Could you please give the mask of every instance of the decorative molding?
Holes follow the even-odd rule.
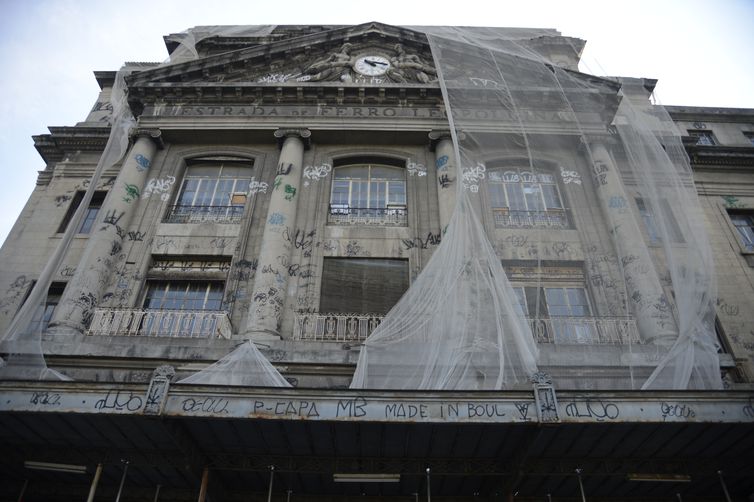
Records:
[[[277,138],[279,148],[282,148],[285,139],[289,137],[298,137],[303,141],[305,149],[309,149],[311,142],[310,144],[311,130],[304,128],[279,128],[274,133],[274,137]]]
[[[162,365],[155,369],[147,392],[144,407],[142,412],[146,415],[159,415],[163,412],[170,384],[175,375],[175,367],[168,365]]]
[[[131,139],[135,139],[143,137],[148,138],[154,141],[157,146],[157,148],[161,150],[165,147],[160,130],[155,128],[135,128],[130,131],[129,135]]]

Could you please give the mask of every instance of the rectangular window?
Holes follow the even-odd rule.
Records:
[[[107,191],[95,191],[79,226],[77,233],[82,234],[88,234],[90,233],[107,194]],[[59,227],[58,233],[64,233],[80,204],[83,199],[85,191],[78,191],[74,196],[64,218]]]
[[[143,308],[155,310],[221,310],[224,288],[224,284],[219,281],[148,281],[146,294]]]
[[[729,208],[728,213],[730,218],[738,233],[740,241],[746,250],[754,252],[754,212],[750,211],[730,210]]]
[[[635,198],[637,208],[644,224],[650,244],[658,244],[662,242],[662,230],[664,226],[672,243],[681,244],[685,242],[678,223],[668,202],[663,199],[659,202],[663,219],[662,223],[658,221],[655,215],[656,213],[650,206],[649,201],[642,198]]]
[[[66,285],[66,282],[52,282],[48,290],[44,303],[39,305],[35,312],[28,329],[30,333],[44,332],[47,329],[57,306],[61,298]]]
[[[386,314],[409,287],[409,269],[407,260],[394,259],[331,258],[325,257],[323,267],[320,306],[320,313]]]
[[[696,145],[705,146],[713,146],[717,145],[716,141],[714,138],[712,131],[704,130],[688,130],[689,136],[696,139]]]
[[[502,262],[513,287],[517,301],[517,309],[528,319],[534,335],[539,342],[568,344],[577,343],[598,343],[599,335],[594,322],[592,310],[583,277],[583,266],[557,263],[537,265],[524,262]]]

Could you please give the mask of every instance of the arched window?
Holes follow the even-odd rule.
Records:
[[[367,224],[403,226],[407,224],[406,187],[406,179],[405,170],[399,160],[376,158],[361,158],[338,162],[335,165],[330,202],[330,223],[341,224]]]
[[[197,223],[208,221],[231,223],[236,222],[243,216],[249,192],[253,162],[248,160],[213,158],[198,159],[189,163],[180,187],[180,192],[166,221],[172,223]]]
[[[488,195],[493,214],[496,227],[536,227],[569,228],[569,222],[557,182],[557,178],[551,173],[520,168],[498,168],[488,170]]]

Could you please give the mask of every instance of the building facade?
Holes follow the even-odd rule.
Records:
[[[438,54],[421,31],[372,23],[359,25],[207,28],[183,61],[187,37],[165,37],[174,64],[126,64],[127,102],[137,121],[128,129],[128,153],[111,166],[101,164],[118,112],[119,72],[95,72],[102,93],[83,122],[33,138],[45,163],[35,189],[0,252],[0,330],[6,331],[38,281],[44,291],[20,340],[39,338],[42,363],[74,381],[4,380],[0,410],[4,431],[3,500],[65,500],[122,496],[124,500],[397,498],[567,500],[747,500],[752,495],[754,362],[754,109],[667,107],[691,163],[700,212],[693,215],[707,232],[718,283],[715,304],[719,390],[640,390],[673,344],[666,333],[684,304],[663,249],[692,247],[681,207],[615,176],[630,156],[611,133],[621,90],[617,83],[577,73],[582,42],[549,30],[500,30],[528,53],[540,55],[544,72],[561,71],[599,97],[600,109],[547,109],[552,99],[533,76],[526,87],[507,86],[510,96],[529,93],[542,109],[515,110],[527,145],[484,134],[519,135],[503,128],[504,120],[475,96],[478,131],[451,129],[445,102],[458,99],[435,64]],[[461,188],[473,194],[473,207],[508,280],[514,306],[539,350],[534,380],[501,389],[349,389],[364,341],[424,271],[447,236]],[[293,388],[226,385],[177,384],[250,341]],[[471,139],[486,145],[474,167],[455,165]],[[468,76],[471,88],[488,89],[492,81],[482,72]],[[84,473],[52,472],[49,464],[84,465]],[[579,134],[561,131],[578,116]],[[39,274],[59,254],[48,281]],[[633,81],[649,93],[655,81]],[[3,354],[17,352],[7,339]]]

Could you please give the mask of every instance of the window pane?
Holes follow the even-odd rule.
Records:
[[[403,180],[405,177],[405,171],[398,169],[389,167],[377,166],[372,166],[370,176],[371,174],[371,179],[392,180]]]
[[[354,179],[367,180],[369,177],[369,170],[367,166],[354,166],[350,167],[341,167],[336,169],[334,174],[335,179]]]
[[[188,178],[184,180],[184,184],[179,200],[178,204],[181,205],[188,206],[192,205],[198,188],[199,179],[193,178]]]
[[[386,206],[386,182],[378,181],[372,181],[370,184],[370,193],[368,206],[364,207],[378,208],[382,208]]]
[[[556,185],[544,184],[541,186],[547,210],[548,209],[562,209],[563,205],[560,199]]]
[[[515,293],[517,302],[513,307],[516,307],[516,311],[520,314],[524,316],[528,316],[526,300],[524,289],[523,287],[513,287],[514,293]]]
[[[511,210],[526,210],[526,205],[522,185],[518,183],[506,183],[506,189]]]
[[[96,220],[100,207],[88,207],[78,232],[82,234],[89,234]]]
[[[537,185],[527,183],[523,185],[523,191],[526,198],[526,202],[528,210],[533,211],[540,211],[544,209],[541,192],[538,185]]]
[[[230,199],[230,195],[233,191],[235,180],[233,179],[221,179],[218,183],[216,189],[211,205],[216,206],[225,206],[229,205]]]
[[[488,194],[490,199],[490,203],[492,208],[503,208],[507,207],[507,204],[505,194],[504,185],[499,183],[488,183]]]
[[[213,179],[204,179],[200,181],[197,194],[194,205],[197,206],[208,206],[212,205],[213,196],[217,184],[217,180]]]
[[[224,284],[216,281],[209,282],[205,281],[154,281],[149,284],[143,308],[157,310],[221,310]]]
[[[346,181],[339,181],[335,180],[333,184],[333,189],[331,199],[331,204],[341,206],[348,206],[349,202],[348,198],[349,194],[350,182]]]
[[[389,197],[388,204],[406,204],[405,182],[401,181],[391,181],[389,184]]]

